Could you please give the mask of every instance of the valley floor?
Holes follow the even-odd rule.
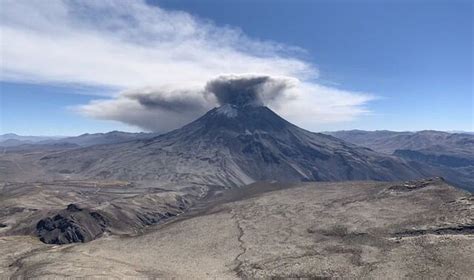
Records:
[[[243,279],[266,278],[353,279],[471,279],[474,274],[474,208],[472,195],[449,186],[441,180],[427,180],[401,184],[372,182],[306,183],[284,186],[279,184],[255,183],[237,191],[230,191],[216,195],[187,213],[156,226],[151,226],[142,234],[133,236],[107,235],[87,243],[62,245],[43,244],[37,238],[24,235],[0,236],[0,278],[51,278],[80,276],[84,277],[190,279]]]

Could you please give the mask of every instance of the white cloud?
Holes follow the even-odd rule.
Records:
[[[299,49],[272,42],[260,41],[246,36],[237,28],[219,27],[212,23],[183,12],[165,10],[141,1],[80,1],[2,0],[0,12],[1,52],[1,80],[46,83],[70,83],[117,88],[119,92],[148,88],[159,89],[160,93],[175,94],[185,91],[199,99],[200,90],[192,91],[188,89],[204,88],[206,82],[222,74],[258,73],[263,75],[287,77],[302,81],[290,91],[292,99],[283,106],[269,104],[275,110],[291,120],[313,130],[320,123],[349,121],[366,112],[364,106],[371,98],[367,95],[325,87],[313,82],[318,74],[317,69],[310,63],[298,58]],[[142,127],[166,130],[173,128],[169,120],[176,119],[186,122],[195,115],[173,113],[158,107],[147,107],[125,94],[116,94],[109,100],[99,100],[78,108],[86,115],[98,118],[116,120]],[[115,106],[126,106],[129,117],[125,118]],[[160,122],[164,125],[150,126],[145,123]],[[137,120],[133,122],[128,121],[130,116]]]
[[[371,112],[364,106],[370,101],[376,98],[374,95],[358,92],[352,92],[316,84],[312,83],[303,82],[297,87],[292,89],[291,98],[287,99],[283,106],[281,105],[275,108],[276,111],[289,119],[293,120],[295,124],[305,128],[316,128],[323,124],[343,122],[348,122],[353,120],[360,116],[369,114]]]

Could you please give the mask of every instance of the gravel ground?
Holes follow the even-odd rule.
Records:
[[[192,279],[247,279],[264,278],[349,279],[472,279],[474,252],[474,211],[472,195],[449,186],[441,180],[435,179],[401,184],[373,182],[311,183],[291,185],[256,183],[242,189],[216,194],[186,214],[159,225],[150,227],[143,234],[136,236],[106,235],[89,243],[64,245],[46,245],[29,236],[0,236],[0,273],[3,278],[39,278],[78,277]]]

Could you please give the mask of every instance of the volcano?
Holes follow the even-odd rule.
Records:
[[[231,99],[226,103],[209,111],[203,116],[183,127],[165,134],[150,139],[136,140],[118,144],[100,145],[61,152],[43,157],[40,162],[47,170],[68,178],[115,179],[137,181],[154,181],[164,185],[175,184],[198,184],[215,185],[231,187],[244,185],[257,181],[278,181],[282,182],[315,181],[378,180],[386,181],[417,178],[422,176],[406,162],[395,157],[378,153],[366,148],[356,146],[328,135],[310,132],[290,123],[247,94],[242,97]]]

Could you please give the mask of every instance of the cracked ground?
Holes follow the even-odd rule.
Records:
[[[0,271],[5,277],[20,278],[44,277],[49,278],[79,275],[86,277],[204,279],[304,278],[309,279],[472,279],[474,254],[474,208],[472,195],[454,188],[441,181],[429,181],[416,187],[410,185],[374,182],[306,183],[285,186],[259,183],[238,191],[230,192],[224,197],[211,203],[199,211],[162,225],[151,227],[142,235],[130,237],[110,235],[84,244],[55,246],[43,244],[31,237],[23,236],[0,237]]]

